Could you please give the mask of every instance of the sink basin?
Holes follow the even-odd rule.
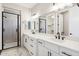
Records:
[[[66,40],[59,39],[51,38],[50,39],[50,40],[58,43],[64,43]]]
[[[57,39],[52,40],[55,42],[61,43],[65,42],[65,40]]]

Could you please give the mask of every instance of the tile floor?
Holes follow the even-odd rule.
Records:
[[[13,48],[7,49],[2,51],[0,56],[29,56],[28,50],[22,47],[15,47]]]

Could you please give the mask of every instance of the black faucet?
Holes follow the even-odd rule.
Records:
[[[62,37],[62,39],[63,41],[65,37]]]
[[[60,38],[60,33],[58,31],[57,36],[59,40]]]

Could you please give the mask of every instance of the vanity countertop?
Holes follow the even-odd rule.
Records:
[[[66,40],[56,39],[55,38],[53,34],[44,34],[42,33],[38,34],[40,33],[35,34],[27,33],[23,33],[29,36],[33,37],[37,39],[39,39],[52,43],[56,44],[60,46],[68,48],[73,50],[79,52],[79,41],[72,40],[67,38],[64,39]]]

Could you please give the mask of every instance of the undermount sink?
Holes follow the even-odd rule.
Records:
[[[63,41],[62,39],[50,38],[50,40],[56,42],[61,43],[63,43],[67,40],[64,39]]]

